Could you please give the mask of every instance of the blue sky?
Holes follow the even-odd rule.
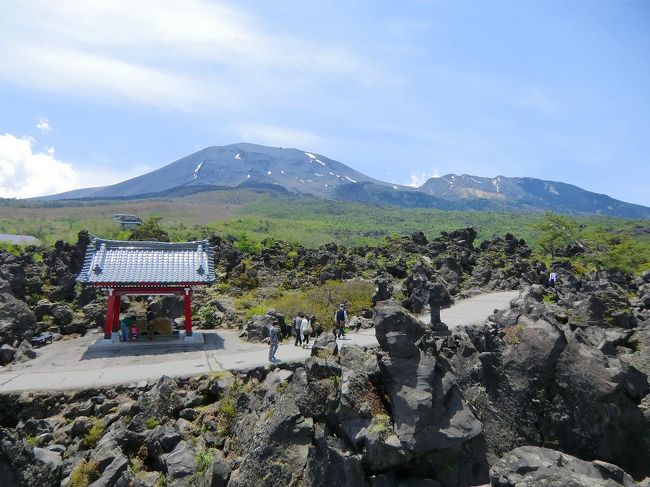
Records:
[[[432,175],[451,173],[485,176],[529,176],[566,182],[628,201],[650,206],[650,2],[436,2],[414,1],[313,2],[299,1],[217,3],[213,2],[152,0],[131,2],[94,2],[8,1],[0,3],[0,174],[0,196],[19,197],[113,183],[162,166],[203,147],[243,141],[305,149],[341,161],[373,177],[403,184],[418,184]]]

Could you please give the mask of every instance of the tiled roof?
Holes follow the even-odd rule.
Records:
[[[186,283],[212,283],[215,279],[212,249],[207,241],[179,243],[124,241],[105,240],[94,237],[87,249],[84,264],[81,272],[77,278],[77,282],[98,284],[105,283],[113,283],[125,285],[136,285],[142,283],[152,283],[166,285],[172,285]]]

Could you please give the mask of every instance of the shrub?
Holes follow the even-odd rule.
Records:
[[[554,294],[548,293],[549,294],[544,294],[542,299],[544,303],[555,303],[557,299],[557,298]]]
[[[26,439],[27,443],[32,447],[33,447],[37,446],[38,442],[38,438],[36,436],[30,435],[26,437]]]
[[[169,233],[162,229],[159,223],[162,217],[149,217],[142,225],[131,231],[129,238],[132,241],[153,241],[170,242]]]
[[[232,420],[237,414],[236,404],[234,400],[231,395],[226,395],[222,400],[219,409],[224,418],[228,420]]]
[[[93,423],[92,427],[90,429],[86,434],[83,439],[83,443],[86,447],[90,448],[94,448],[103,436],[105,431],[105,425],[100,419],[96,418]]]
[[[213,461],[214,455],[212,450],[202,447],[197,450],[195,456],[195,465],[198,473],[202,474],[209,468]]]
[[[362,309],[372,307],[371,298],[375,287],[372,282],[360,280],[352,280],[348,281],[329,281],[321,286],[299,291],[288,292],[277,299],[258,305],[265,309],[273,308],[288,317],[292,317],[301,311],[306,313],[315,315],[317,321],[327,328],[332,326],[334,312],[339,303],[345,303],[349,315],[359,314]]]
[[[263,413],[262,419],[265,421],[267,421],[273,417],[273,410],[269,409],[270,410],[265,411],[264,415]]]
[[[382,434],[386,432],[390,429],[391,425],[391,421],[389,416],[385,414],[376,414],[372,419],[368,429],[372,433]]]
[[[146,421],[145,423],[147,428],[149,429],[153,429],[160,425],[160,421],[156,418],[154,417],[149,417]]]
[[[221,323],[221,319],[218,314],[218,310],[213,306],[208,305],[201,307],[198,311],[197,316],[205,325],[216,326]]]
[[[504,340],[509,343],[514,345],[518,344],[520,340],[520,336],[523,331],[523,325],[514,325],[507,327],[503,328],[502,331],[504,334]]]
[[[237,240],[235,245],[240,251],[251,254],[257,254],[261,253],[262,245],[251,238],[247,233],[243,232],[237,236]]]
[[[99,468],[99,463],[95,461],[82,461],[76,465],[70,475],[70,487],[86,487],[91,483],[98,479],[100,475]]]

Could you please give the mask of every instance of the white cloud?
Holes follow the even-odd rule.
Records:
[[[71,165],[65,163],[55,158],[53,149],[42,152],[33,152],[33,139],[27,138],[18,138],[10,134],[0,135],[0,197],[11,198],[22,198],[52,194],[69,190],[79,187],[80,178]]]
[[[423,172],[419,173],[411,172],[409,182],[404,185],[408,186],[413,187],[418,187],[425,183],[428,179],[440,177],[439,171],[435,170],[429,174]]]
[[[275,146],[299,148],[305,150],[317,150],[317,146],[323,143],[323,138],[315,134],[308,132],[286,127],[261,124],[248,124],[240,126],[241,134],[241,138],[243,141]]]
[[[36,127],[36,128],[44,133],[49,133],[52,129],[50,124],[47,118],[43,117],[40,117],[37,122]]]
[[[286,34],[270,34],[259,21],[235,8],[199,0],[158,0],[154,2],[122,2],[88,1],[67,3],[36,0],[32,2],[0,3],[0,53],[0,78],[15,84],[51,92],[60,92],[104,101],[116,98],[138,103],[190,110],[210,110],[216,106],[237,109],[243,104],[263,103],[272,98],[278,102],[313,83],[321,83],[323,78],[339,77],[345,73],[358,75],[347,77],[351,84],[365,71],[344,46],[332,46],[323,41],[311,42]]]

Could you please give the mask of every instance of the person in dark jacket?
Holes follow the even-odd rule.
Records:
[[[271,323],[269,326],[269,361],[274,362],[278,360],[275,356],[276,351],[277,353],[279,339],[278,337],[278,333],[274,326]]]
[[[298,313],[294,319],[292,323],[292,331],[295,337],[295,342],[294,346],[302,345],[302,336],[301,329],[302,317],[302,313]]]
[[[153,341],[153,323],[154,319],[153,304],[154,303],[153,298],[149,297],[146,312],[147,329],[146,327],[148,341]]]
[[[335,313],[334,319],[335,321],[335,329],[334,333],[336,339],[342,339],[345,335],[344,329],[348,319],[347,313],[345,309],[344,304],[341,303]]]

